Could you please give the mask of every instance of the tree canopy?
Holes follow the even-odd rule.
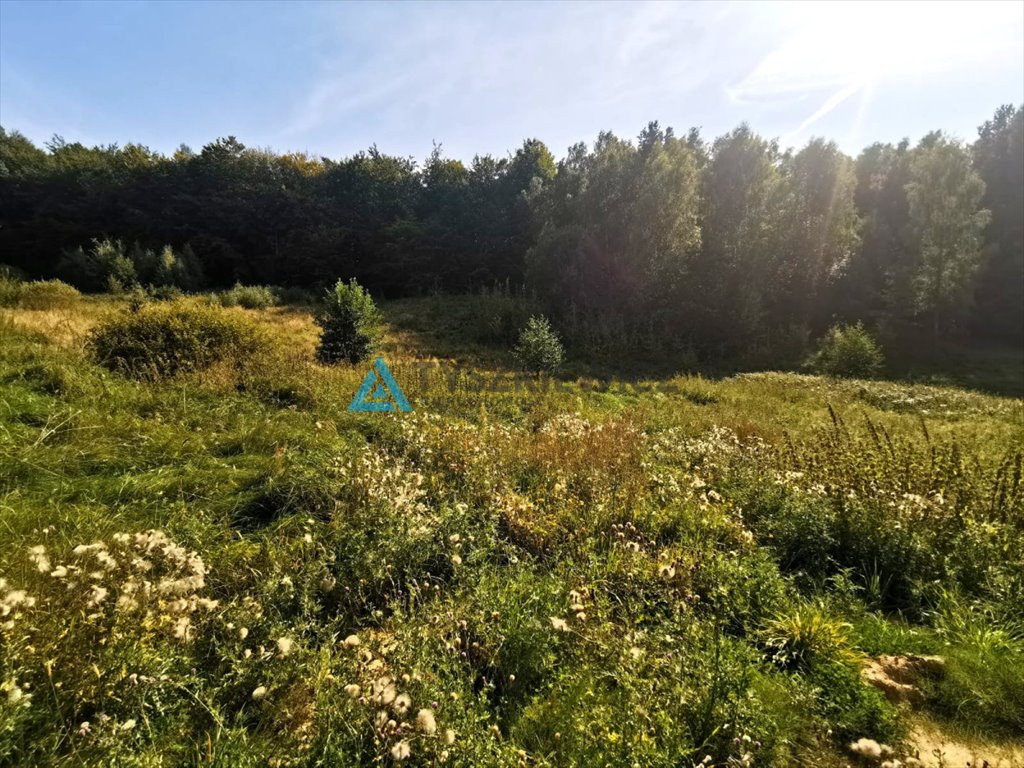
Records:
[[[592,146],[577,143],[559,160],[536,138],[506,157],[476,156],[468,165],[435,149],[422,163],[372,148],[341,160],[246,147],[233,136],[215,140],[197,152],[183,145],[169,157],[137,144],[87,147],[56,136],[41,149],[18,132],[0,129],[0,247],[4,261],[35,277],[62,275],[89,291],[109,288],[109,279],[174,282],[186,290],[249,283],[318,287],[351,277],[383,297],[442,290],[459,292],[497,283],[525,286],[544,300],[555,323],[571,313],[645,327],[711,355],[816,331],[840,319],[935,335],[954,333],[1021,343],[1024,325],[1024,110],[1007,104],[982,125],[972,146],[934,132],[917,143],[874,144],[853,159],[822,137],[788,152],[744,125],[708,143],[693,129],[683,137],[653,121],[633,140],[602,132]],[[122,243],[114,256],[89,244],[104,239]]]

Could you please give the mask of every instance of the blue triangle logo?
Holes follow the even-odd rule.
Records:
[[[348,408],[348,412],[410,412],[412,409],[403,392],[395,380],[382,357],[378,356],[373,365],[366,375],[360,387]]]

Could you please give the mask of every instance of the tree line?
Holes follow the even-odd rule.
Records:
[[[423,163],[371,149],[341,160],[246,147],[232,137],[166,156],[137,144],[88,147],[56,137],[41,149],[16,131],[0,130],[0,259],[33,276],[62,277],[89,291],[127,282],[172,283],[189,290],[243,283],[314,287],[351,277],[384,298],[433,291],[461,292],[498,283],[524,287],[543,301],[556,321],[616,323],[707,354],[730,354],[757,344],[776,349],[799,344],[837,320],[859,320],[895,336],[937,340],[951,336],[1016,343],[1024,342],[1024,108],[1001,106],[970,145],[935,131],[917,143],[875,144],[852,159],[827,139],[812,139],[800,150],[786,151],[744,125],[709,142],[695,129],[682,136],[651,122],[633,142],[604,132],[593,145],[575,144],[559,162],[540,140],[529,140],[507,157],[477,156],[468,164],[445,156],[438,146]]]

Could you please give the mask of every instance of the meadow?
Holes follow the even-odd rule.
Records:
[[[466,766],[817,766],[957,764],[920,738],[926,732],[1020,766],[1024,727],[1024,402],[1012,382],[995,387],[1008,395],[894,379],[835,379],[790,372],[701,372],[688,361],[657,360],[650,378],[613,378],[623,361],[570,355],[559,378],[516,379],[503,335],[505,305],[493,297],[429,297],[384,303],[384,357],[415,410],[411,413],[348,413],[368,364],[324,366],[314,361],[317,332],[307,305],[209,308],[254,330],[259,349],[169,377],[128,376],[97,363],[89,332],[139,299],[56,290],[0,311],[0,766],[341,766],[406,764]],[[910,704],[895,703],[861,678],[863,665],[882,654],[941,656],[941,673],[914,679]],[[1012,381],[1019,359],[999,369],[998,382]],[[206,306],[200,297],[165,303]]]

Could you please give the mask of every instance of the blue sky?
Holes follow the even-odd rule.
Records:
[[[529,136],[543,139],[558,157],[575,141],[592,141],[602,128],[633,138],[650,119],[683,131],[697,125],[710,138],[744,121],[788,147],[823,134],[851,153],[876,140],[893,141],[941,128],[968,140],[999,104],[1024,102],[1024,3],[583,3],[516,3],[32,2],[0,0],[0,123],[41,143],[56,133],[88,144],[135,141],[167,153],[183,142],[197,149],[219,136],[235,135],[249,145],[339,157],[376,144],[385,152],[424,158],[436,140],[450,156],[470,160],[475,153],[507,154]]]

